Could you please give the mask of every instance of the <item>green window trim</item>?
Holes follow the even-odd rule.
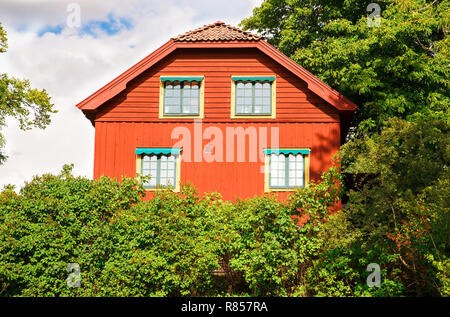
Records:
[[[272,82],[274,81],[276,77],[274,76],[232,76],[232,80],[235,81],[267,81]]]
[[[178,159],[177,155],[169,154],[163,154],[161,153],[157,154],[154,153],[150,154],[141,154],[141,171],[140,171],[142,176],[146,176],[148,175],[144,175],[144,156],[157,156],[156,165],[157,163],[155,180],[155,185],[151,185],[147,183],[143,183],[143,187],[147,189],[168,188],[175,188],[176,186],[177,174],[176,160]],[[166,185],[162,185],[160,184],[161,176],[161,160],[162,156],[171,157],[169,156],[174,156],[175,159],[173,163],[174,165],[173,173],[175,174],[171,178],[167,177],[168,181],[170,179],[172,184]],[[169,171],[169,169],[166,170]]]
[[[201,108],[200,101],[201,95],[200,91],[201,87],[201,81],[203,80],[203,76],[191,77],[182,77],[160,76],[161,80],[164,86],[163,103],[163,116],[196,116],[200,115],[200,106]],[[183,103],[184,97],[184,86],[185,88],[184,82],[198,82],[197,103],[197,108],[195,112],[183,112],[184,108],[192,108],[192,105],[186,105]],[[180,82],[179,101],[179,105],[166,105],[167,85],[175,82]],[[167,107],[179,106],[179,112],[167,112]],[[189,100],[193,100],[191,96],[189,96]]]
[[[170,82],[175,81],[181,81],[179,82],[186,81],[190,81],[188,82],[194,81],[201,82],[204,78],[204,76],[160,76],[160,80],[163,82],[170,81]]]
[[[176,155],[180,154],[180,153],[182,149],[180,148],[136,148],[135,153],[136,155],[147,154],[171,154]]]
[[[283,185],[272,185],[272,179],[271,175],[272,171],[272,158],[273,157],[269,156],[269,188],[272,189],[287,189],[304,188],[306,184],[306,165],[305,163],[306,159],[305,154],[303,154],[303,171],[302,180],[303,178],[302,186],[290,186],[289,184],[289,180],[290,164],[288,156],[288,155],[292,153],[287,154],[283,153],[271,153],[274,154],[283,154],[284,158],[284,165],[285,163],[284,171],[285,173],[284,178],[285,184]],[[295,167],[294,170],[295,172]]]
[[[309,155],[310,153],[310,149],[264,149],[264,154],[268,155],[273,154],[298,154]]]
[[[272,95],[272,91],[273,87],[272,83],[275,79],[275,77],[264,77],[236,76],[232,76],[233,81],[235,81],[235,106],[234,104],[235,110],[235,116],[268,116],[272,115],[272,102],[273,104]],[[270,84],[270,92],[269,96],[270,100],[268,106],[270,111],[266,112],[256,112],[255,109],[256,105],[255,104],[256,95],[255,90],[255,83],[263,83],[268,81]],[[237,109],[244,106],[238,104],[238,83],[241,82],[245,83],[250,81],[252,84],[252,97],[251,112],[241,112]],[[264,105],[257,105],[261,107],[264,107]]]

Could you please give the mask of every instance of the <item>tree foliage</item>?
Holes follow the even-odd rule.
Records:
[[[297,191],[284,201],[272,195],[251,198],[234,203],[223,201],[217,192],[200,197],[192,186],[183,186],[180,195],[165,189],[146,202],[142,200],[145,190],[137,179],[124,178],[120,181],[105,177],[95,180],[72,176],[68,165],[59,175],[37,176],[17,193],[9,186],[0,193],[0,296],[362,296],[449,295],[449,183],[446,170],[435,169],[436,178],[429,184],[410,189],[407,185],[390,186],[385,183],[397,161],[391,161],[380,155],[372,155],[369,149],[367,155],[383,167],[382,182],[363,181],[361,190],[351,192],[351,201],[344,210],[336,213],[342,190],[341,175],[336,167],[323,174],[321,181]],[[423,143],[413,141],[417,126],[399,126],[394,122],[391,131],[380,136],[378,143],[394,138],[394,144],[405,144],[397,156],[403,163],[413,150],[423,154],[424,163],[432,156],[441,159],[437,164],[448,164],[448,140],[441,138],[438,143],[429,143],[429,137],[444,126],[425,127],[421,134]],[[381,265],[381,287],[370,288],[366,282],[368,275],[366,268],[371,262]],[[71,262],[80,265],[80,287],[68,287],[67,280],[69,273],[66,268]],[[428,148],[441,149],[437,156]],[[400,167],[408,172],[411,165]]]
[[[305,285],[308,294],[318,296],[400,296],[449,295],[449,223],[449,190],[450,176],[448,171],[450,152],[449,139],[449,50],[448,27],[450,5],[448,1],[426,0],[376,1],[381,8],[381,17],[379,26],[368,23],[367,2],[352,0],[340,2],[325,0],[304,1],[300,0],[266,0],[241,25],[246,29],[253,29],[266,36],[269,42],[337,90],[358,104],[358,109],[354,119],[355,132],[341,148],[340,154],[345,185],[346,205],[342,212],[330,218],[328,222],[321,224],[318,235],[323,244],[319,246],[318,256],[307,270]],[[378,263],[382,269],[382,282],[380,288],[367,289],[363,282],[367,274],[363,267],[370,263]]]
[[[254,9],[253,15],[240,23],[246,29],[256,30],[267,37],[268,41],[287,55],[358,105],[358,109],[354,124],[359,136],[371,131],[379,131],[387,119],[394,116],[410,120],[417,117],[449,120],[448,104],[450,103],[449,86],[449,51],[448,26],[450,10],[450,3],[446,1],[404,0],[398,1],[389,0],[377,1],[381,8],[381,17],[379,26],[369,26],[368,21],[367,2],[356,0],[342,1],[320,0],[309,1],[297,0],[265,0],[260,7]]]
[[[316,225],[307,220],[299,227],[295,215],[299,215],[299,202],[310,200],[299,196],[313,197],[316,186],[295,192],[290,202],[279,201],[274,196],[258,197],[236,203],[222,201],[219,194],[207,194],[200,198],[192,186],[184,186],[180,195],[169,191],[160,191],[149,201],[142,201],[144,190],[140,182],[126,177],[119,181],[104,177],[94,181],[72,176],[68,166],[58,175],[45,175],[35,178],[17,193],[9,186],[0,193],[0,296],[185,296],[250,295],[273,296],[294,295],[301,290],[302,278],[318,243],[314,235]],[[65,281],[70,273],[66,270],[68,263],[78,263],[81,271],[81,287],[70,288]],[[336,182],[328,183],[334,177],[328,176],[319,184],[322,188],[330,186],[329,192],[335,192]],[[339,196],[335,195],[324,200],[338,202]],[[325,218],[329,213],[311,212]],[[222,267],[226,276],[215,274]],[[316,206],[322,211],[328,208]]]
[[[448,282],[448,269],[450,237],[450,177],[448,168],[450,161],[450,141],[448,124],[440,120],[410,123],[397,119],[391,119],[385,129],[379,134],[346,144],[342,147],[343,157],[347,158],[343,172],[358,176],[355,187],[349,191],[349,201],[346,212],[347,216],[355,225],[348,229],[359,231],[365,240],[364,247],[386,259],[386,266],[399,271],[393,274],[401,278],[406,285],[411,285],[410,293],[416,295],[435,294],[448,295],[443,282],[437,279],[437,270],[442,270]]]
[[[22,80],[0,73],[0,164],[6,159],[5,154],[1,152],[6,140],[1,132],[1,128],[7,123],[5,121],[8,116],[18,120],[20,129],[25,130],[35,127],[43,129],[51,122],[50,115],[57,112],[54,108],[49,96],[45,90],[39,90],[31,87],[29,80]],[[7,41],[6,32],[0,22],[0,53],[6,52],[7,46]]]

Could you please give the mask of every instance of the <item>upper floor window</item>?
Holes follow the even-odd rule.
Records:
[[[180,116],[191,117],[203,117],[203,76],[161,76],[160,111],[160,117],[176,117]]]
[[[275,76],[232,76],[233,84],[232,95],[232,117],[260,116],[262,117],[275,118]]]

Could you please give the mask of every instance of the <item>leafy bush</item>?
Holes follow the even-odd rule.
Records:
[[[328,186],[321,183],[298,191],[289,202],[278,201],[274,196],[258,197],[233,204],[222,201],[219,194],[206,194],[201,199],[193,187],[184,186],[180,195],[169,191],[161,191],[148,201],[141,201],[145,191],[137,180],[124,178],[120,181],[103,177],[94,181],[70,175],[70,166],[65,166],[61,174],[36,177],[17,193],[9,186],[0,195],[0,268],[1,294],[5,296],[141,296],[260,295],[289,295],[299,291],[304,271],[317,247],[308,219],[303,226],[298,226],[291,216],[299,214],[300,205],[311,201],[319,187]],[[81,276],[81,287],[67,288],[66,279],[70,273],[66,269],[69,263],[79,263]],[[328,206],[308,205],[308,210],[328,210]],[[225,270],[225,278],[216,276],[220,269]],[[329,196],[323,201],[330,202]]]
[[[76,178],[70,175],[70,167],[66,166],[59,176],[47,175],[36,177],[17,194],[8,186],[0,195],[0,294],[8,295],[39,296],[72,295],[75,291],[79,295],[81,290],[70,290],[66,284],[67,273],[66,268],[69,263],[79,263],[83,273],[89,277],[102,267],[105,254],[104,250],[109,241],[105,237],[105,229],[113,214],[123,211],[140,201],[144,192],[142,187],[136,180],[124,178],[121,183],[115,180],[103,177],[95,182],[84,178]]]
[[[225,252],[223,247],[231,237],[222,224],[218,221],[221,201],[214,195],[208,195],[200,199],[195,191],[190,187],[184,187],[181,196],[168,191],[161,192],[148,202],[142,202],[125,211],[115,215],[111,220],[107,230],[112,253],[108,258],[100,275],[101,290],[100,295],[115,296],[181,296],[216,295],[211,272],[219,268],[219,257]]]
[[[226,208],[216,194],[200,198],[191,187],[185,187],[181,196],[165,190],[148,202],[141,202],[144,191],[138,180],[123,178],[121,182],[104,177],[93,181],[83,178],[76,178],[70,175],[70,168],[66,167],[59,176],[47,175],[36,177],[17,194],[9,187],[0,194],[0,268],[1,294],[11,296],[159,296],[201,295],[212,294],[211,271],[218,268],[219,255],[226,251],[230,236],[226,226],[228,214],[223,212]],[[82,283],[81,288],[68,288],[66,282],[69,273],[65,269],[69,263],[79,263]]]
[[[382,277],[392,285],[397,283],[395,294],[390,291],[381,295],[409,295],[428,296],[448,295],[448,266],[450,238],[450,200],[450,177],[448,168],[450,161],[450,143],[448,123],[439,120],[410,122],[397,119],[390,119],[381,133],[350,142],[342,147],[343,172],[358,176],[354,181],[353,189],[349,191],[349,201],[344,212],[351,225],[347,230],[359,233],[360,237],[354,244],[356,248],[362,248],[364,259],[370,259],[386,269]]]
[[[120,181],[104,177],[94,180],[71,176],[71,166],[65,166],[61,174],[36,177],[17,193],[8,185],[0,194],[0,296],[360,296],[449,295],[449,188],[448,161],[449,155],[448,126],[441,122],[414,123],[392,120],[382,133],[345,145],[342,152],[344,175],[356,175],[353,187],[347,191],[349,200],[344,209],[338,212],[343,186],[339,168],[333,167],[323,175],[320,181],[298,190],[283,202],[271,194],[232,203],[223,201],[218,193],[200,195],[190,186],[183,186],[180,194],[161,190],[150,200],[142,201],[145,191],[137,179],[124,178]],[[368,263],[378,263],[381,268],[381,286],[370,288],[365,281],[370,273],[366,271]],[[81,287],[67,287],[68,263],[79,263],[81,276]]]

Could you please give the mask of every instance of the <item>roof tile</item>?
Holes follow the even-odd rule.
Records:
[[[240,29],[239,28],[228,25],[221,21],[218,21],[214,23],[209,25],[205,25],[199,28],[185,33],[173,38],[174,41],[179,42],[187,42],[210,41],[259,41],[262,37]]]

